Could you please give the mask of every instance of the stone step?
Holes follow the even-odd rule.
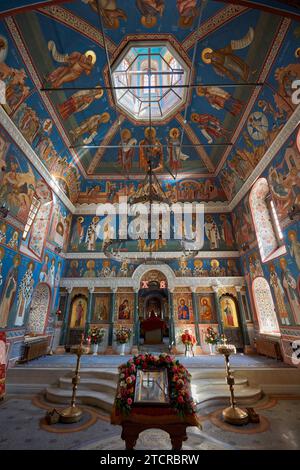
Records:
[[[111,380],[99,379],[92,377],[81,377],[80,382],[78,386],[78,390],[84,389],[88,389],[98,391],[108,392],[115,395],[117,387],[117,382]],[[59,379],[59,389],[72,389],[72,377],[63,377]]]
[[[93,390],[83,389],[78,389],[76,394],[77,402],[83,404],[91,405],[97,407],[111,413],[113,403],[115,398],[113,394],[101,392],[97,392]],[[57,403],[66,404],[70,403],[72,392],[71,390],[61,389],[52,387],[46,388],[46,397],[49,402],[53,403]]]
[[[223,388],[219,387],[216,390],[216,387],[208,387],[204,390],[193,393],[193,397],[197,404],[212,400],[230,399],[230,392],[228,386],[224,386]],[[262,397],[262,391],[260,388],[252,387],[246,387],[242,388],[237,388],[235,391],[235,396],[238,402],[242,404],[250,404],[257,403]]]

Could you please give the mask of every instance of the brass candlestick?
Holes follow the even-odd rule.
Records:
[[[80,382],[80,377],[79,373],[80,369],[80,363],[81,357],[84,352],[83,343],[83,339],[79,346],[76,350],[77,360],[75,374],[72,379],[73,388],[71,401],[71,405],[65,409],[60,413],[60,421],[64,423],[73,423],[77,422],[81,419],[83,411],[78,407],[76,405],[76,394],[78,386]]]
[[[234,394],[234,377],[231,372],[230,367],[230,363],[229,359],[230,355],[236,353],[236,349],[234,345],[226,344],[228,342],[223,334],[222,339],[222,344],[216,347],[216,351],[219,353],[224,355],[225,360],[226,376],[227,384],[229,385],[230,393],[230,406],[223,410],[222,414],[224,421],[234,425],[240,425],[247,424],[249,420],[248,413],[236,406],[236,400]]]

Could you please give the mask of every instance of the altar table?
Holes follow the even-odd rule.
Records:
[[[125,442],[126,450],[133,450],[136,444],[139,435],[142,431],[155,428],[166,431],[170,436],[172,446],[172,450],[181,450],[183,441],[187,441],[186,428],[189,426],[199,426],[199,422],[196,415],[187,415],[184,417],[179,416],[177,412],[172,408],[158,405],[152,406],[137,406],[133,405],[131,413],[126,416],[121,414],[114,404],[111,416],[111,425],[122,425],[122,432],[121,437]]]

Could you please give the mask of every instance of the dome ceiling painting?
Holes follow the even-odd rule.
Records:
[[[90,202],[110,198],[125,188],[134,191],[145,175],[149,154],[165,189],[179,193],[182,188],[193,191],[192,196],[207,201],[231,201],[244,184],[296,107],[292,102],[292,81],[300,77],[300,11],[295,2],[234,1],[230,2],[185,0],[98,0],[78,0],[61,2],[15,1],[15,11],[10,15],[11,2],[0,2],[0,77],[7,84],[7,102],[5,110],[72,202]]]

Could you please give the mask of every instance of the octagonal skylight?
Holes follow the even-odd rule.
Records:
[[[188,80],[188,66],[168,42],[143,42],[137,43],[136,42],[128,45],[127,47],[112,67],[112,78],[114,89],[114,94],[117,105],[131,117],[138,121],[159,121],[174,114],[185,103],[187,90],[182,86],[187,84]]]

